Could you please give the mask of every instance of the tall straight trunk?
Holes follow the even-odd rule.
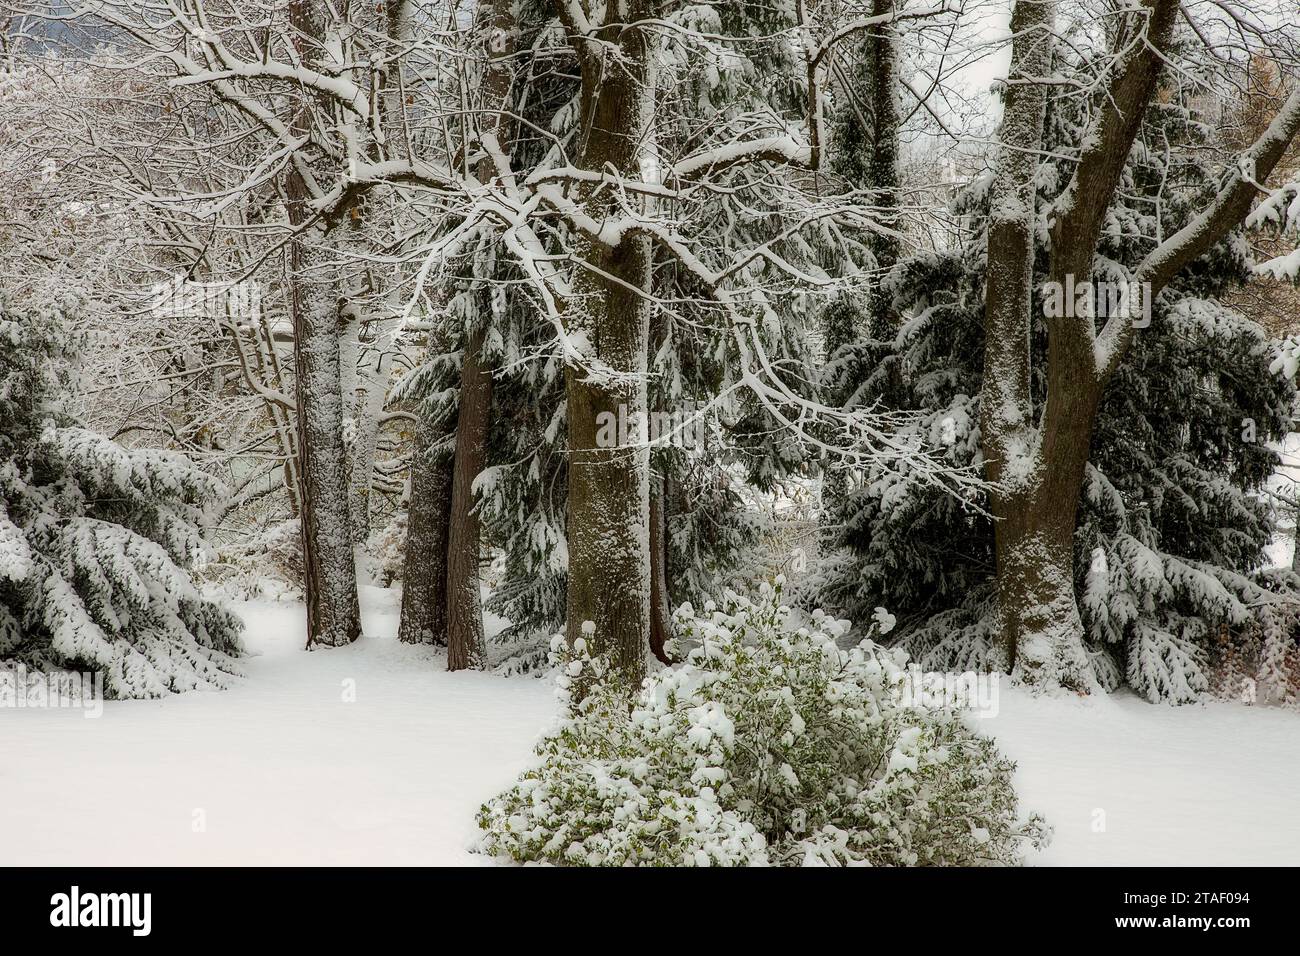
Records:
[[[472,484],[485,467],[493,390],[493,370],[484,350],[486,319],[469,336],[463,358],[453,477],[447,569],[448,670],[457,670],[480,665],[486,660],[484,626],[479,589],[480,525]],[[480,124],[481,135],[495,137],[502,152],[509,156],[508,138],[512,127],[506,112],[511,90],[517,29],[513,0],[494,0],[484,8],[484,36],[488,57],[481,83],[481,93],[489,109]],[[495,175],[492,161],[484,157],[475,173],[485,183]]]
[[[360,618],[347,495],[347,463],[342,434],[339,397],[340,366],[336,291],[328,262],[329,254],[310,244],[325,238],[319,230],[311,230],[291,243],[290,256],[292,272],[291,308],[295,335],[294,347],[299,450],[300,518],[308,625],[307,645],[337,646],[353,642],[360,634]]]
[[[851,187],[869,192],[878,222],[892,230],[899,227],[899,86],[896,37],[885,24],[865,31],[860,48],[861,63],[853,78],[861,96],[862,110],[852,101],[846,119],[845,139],[852,143],[834,160]],[[877,341],[892,341],[897,323],[891,301],[883,286],[888,273],[898,262],[901,246],[898,236],[872,231],[868,243],[874,260],[875,280],[860,305],[855,292],[845,292],[843,305],[827,309],[824,327],[825,357],[832,360],[843,347],[860,343],[864,335],[856,316],[865,316],[866,336]],[[849,484],[845,466],[831,462],[823,473],[822,495],[823,509],[834,514],[847,500]],[[893,11],[897,0],[871,0],[871,16],[883,18]],[[846,380],[831,398],[841,406],[852,396],[860,383]],[[837,522],[823,532],[827,547],[834,547],[840,533]],[[896,391],[901,387],[901,373],[896,368],[889,378]]]
[[[667,562],[668,551],[667,521],[669,509],[668,491],[670,479],[667,467],[669,456],[665,456],[662,462],[665,466],[657,476],[652,472],[650,477],[649,522],[650,582],[650,618],[649,645],[651,653],[662,663],[668,664],[672,662],[666,646],[673,636]],[[647,357],[649,361],[665,347],[669,335],[667,319],[662,313],[657,313],[651,320],[651,350]],[[661,390],[654,405],[654,412],[664,412],[664,396]]]
[[[485,332],[481,325],[473,334],[467,344],[463,361],[450,511],[447,568],[447,618],[448,670],[457,670],[481,665],[485,658],[484,627],[479,589],[480,525],[472,485],[485,466],[493,387],[492,373],[482,360]]]
[[[302,548],[308,621],[307,645],[341,646],[358,639],[361,629],[354,554],[351,539],[347,491],[348,473],[342,430],[339,296],[336,269],[324,244],[327,237],[326,227],[310,225],[312,192],[296,166],[291,165],[285,189],[289,222],[298,230],[289,247],[290,308],[294,330],[295,387],[298,424]],[[290,6],[290,21],[302,38],[300,51],[305,63],[314,65],[319,59],[319,42],[324,34],[320,11],[304,0],[295,0]],[[312,96],[294,114],[293,129],[303,135],[311,128]],[[328,106],[314,103],[319,110]]]
[[[437,447],[443,436],[440,429],[427,415],[419,413],[412,460],[407,533],[403,569],[403,593],[398,635],[402,642],[445,645],[447,641],[447,571],[448,539],[452,491],[452,457]]]
[[[402,574],[403,588],[397,639],[405,643],[447,645],[447,562],[453,476],[453,457],[443,447],[449,432],[422,409],[418,409],[410,470],[407,525]],[[398,75],[402,62],[395,59],[388,72],[381,74],[385,153],[395,153],[402,143],[402,110]],[[388,0],[386,32],[395,49],[407,42],[410,26],[410,3],[405,0]],[[427,351],[430,360],[443,351],[445,343],[440,335],[431,333]],[[404,294],[396,287],[390,297],[394,315],[399,311]]]
[[[355,417],[354,443],[351,450],[349,491],[353,542],[364,543],[372,530],[371,510],[374,469],[382,415],[391,371],[391,353],[383,346],[390,341],[396,316],[402,312],[404,294],[395,280],[379,314],[371,314],[367,325],[366,316],[358,313],[346,339],[351,352],[351,365],[345,368],[345,398]],[[382,142],[373,143],[378,159],[391,158],[395,153],[393,145],[401,142],[401,117],[400,85],[393,74],[400,69],[400,60],[395,60],[376,75],[376,90],[383,134]],[[387,0],[384,9],[385,34],[393,53],[409,40],[409,0]],[[347,228],[355,230],[357,226],[349,220]]]
[[[568,503],[569,574],[566,618],[570,641],[580,636],[634,689],[644,677],[650,626],[649,472],[644,430],[647,409],[648,293],[651,261],[649,239],[642,235],[624,236],[608,244],[586,238],[579,251],[583,263],[576,271],[569,308],[569,326],[585,334],[592,368],[570,364],[566,371],[570,456]],[[651,55],[643,28],[620,26],[600,28],[597,41],[577,40],[582,65],[581,118],[579,166],[589,171],[612,169],[625,176],[637,177],[641,149],[649,131],[654,95]],[[584,196],[585,212],[596,222],[619,215],[617,190],[606,189]],[[617,433],[611,447],[598,440],[602,422],[631,422],[631,435]],[[641,11],[632,10],[626,19],[636,21]]]

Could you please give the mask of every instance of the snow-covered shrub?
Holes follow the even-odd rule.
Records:
[[[1010,779],[1014,766],[955,712],[906,707],[898,690],[905,658],[866,640],[847,652],[834,641],[848,625],[817,613],[799,625],[792,611],[780,603],[780,590],[767,587],[755,603],[728,592],[720,609],[707,604],[701,616],[685,605],[676,615],[678,635],[694,646],[684,663],[656,672],[632,698],[587,652],[586,636],[553,644],[566,713],[538,745],[539,763],[508,790],[482,807],[478,816],[485,852],[520,860],[583,865],[1012,864],[1025,844],[1039,845],[1047,833],[1040,818],[1020,819]]]
[[[0,663],[19,663],[36,670],[93,670],[103,675],[106,695],[120,697],[156,697],[168,692],[223,686],[237,667],[233,658],[241,652],[239,620],[198,593],[187,571],[203,549],[199,531],[208,504],[222,495],[221,485],[179,456],[155,451],[128,449],[74,424],[59,401],[69,391],[65,361],[72,345],[61,330],[71,302],[21,310],[0,295],[0,548]]]

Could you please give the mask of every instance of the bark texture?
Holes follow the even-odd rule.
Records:
[[[443,433],[426,415],[420,413],[413,453],[408,524],[403,567],[403,592],[398,637],[401,642],[445,645],[447,641],[447,559],[452,490],[452,456],[437,448]]]
[[[297,164],[291,165],[285,188],[290,223],[299,231],[289,246],[290,304],[294,333],[303,564],[308,620],[307,645],[341,646],[357,639],[361,628],[348,502],[348,472],[342,425],[339,298],[333,259],[324,245],[329,227],[322,223],[311,225],[310,189]],[[301,36],[299,49],[305,63],[318,63],[324,31],[322,11],[302,0],[290,4],[290,20]],[[308,93],[293,117],[294,132],[305,134],[311,127],[312,107],[327,108]]]
[[[485,659],[484,629],[479,589],[480,523],[474,500],[473,483],[485,466],[493,387],[491,370],[481,361],[485,331],[480,327],[468,341],[463,362],[449,521],[446,598],[448,602],[447,619],[448,670],[456,670],[482,665]]]
[[[1003,155],[991,193],[985,327],[985,359],[981,405],[981,424],[988,479],[993,485],[989,507],[995,518],[995,545],[1000,625],[1009,665],[1015,666],[1021,635],[1043,627],[1034,608],[1051,603],[1050,582],[1038,579],[1037,550],[1029,547],[1035,529],[1018,490],[1030,486],[1031,476],[1012,473],[1012,467],[1027,468],[1030,463],[1023,450],[1033,431],[1030,389],[1030,339],[1034,245],[1036,151],[1042,143],[1047,90],[1039,84],[1016,82],[1026,77],[1046,75],[1050,62],[1050,26],[1054,8],[1049,0],[1017,0],[1012,16],[1013,50],[1001,132]]]
[[[569,325],[585,334],[590,345],[589,367],[569,366],[566,375],[570,452],[568,507],[569,574],[566,618],[570,640],[582,635],[587,621],[594,627],[585,639],[634,689],[644,677],[650,626],[649,473],[645,435],[631,435],[623,446],[602,449],[597,442],[599,416],[610,415],[634,423],[646,422],[649,310],[645,292],[649,289],[651,250],[645,235],[625,235],[610,244],[588,239],[583,243],[569,307]],[[597,28],[594,35],[577,36],[575,26],[566,24],[580,59],[582,76],[579,166],[590,171],[612,169],[631,179],[639,175],[638,162],[649,131],[654,93],[651,54],[645,29],[621,25]],[[585,212],[597,222],[616,214],[617,192],[607,188],[584,196]],[[625,20],[637,22],[648,12],[634,3]]]
[[[650,650],[659,661],[670,665],[672,661],[665,644],[672,638],[672,620],[667,579],[667,497],[665,493],[666,478],[652,478],[649,511],[649,542],[651,566],[650,577],[650,631],[649,640]]]

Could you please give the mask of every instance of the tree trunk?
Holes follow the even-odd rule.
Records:
[[[1051,470],[1032,486],[992,496],[999,614],[1008,660],[1018,680],[1037,686],[1059,686],[1082,692],[1090,692],[1094,683],[1083,642],[1083,627],[1076,603],[1073,576],[1073,543],[1077,513],[1088,456],[1092,419],[1087,403],[1064,401],[1057,404],[1063,411],[1051,414],[1058,439],[1044,444],[1043,460],[1052,462]]]
[[[989,225],[983,389],[981,399],[981,427],[990,493],[990,511],[995,520],[999,626],[1003,637],[1008,667],[1014,668],[1023,625],[1032,622],[1042,586],[1046,582],[1045,555],[1059,548],[1059,541],[1035,548],[1032,469],[1041,468],[1026,444],[1033,436],[1030,384],[1030,340],[1034,247],[1036,150],[1041,147],[1046,99],[1045,89],[1039,84],[1022,82],[1007,86],[1001,135],[1001,165],[992,187]],[[1048,0],[1017,0],[1011,19],[1013,47],[1009,78],[1045,76],[1051,53],[1047,39],[1053,10]]]
[[[448,602],[447,619],[448,670],[456,670],[482,665],[485,658],[484,629],[479,589],[480,525],[473,492],[473,483],[485,466],[493,387],[492,373],[482,360],[485,335],[481,325],[467,343],[463,361],[450,512],[446,594]]]
[[[1047,39],[1053,34],[1051,0],[1018,0],[1012,19],[1013,46],[1011,76],[1002,128],[1003,159],[991,193],[984,377],[981,418],[995,527],[1000,624],[1014,673],[1028,684],[1089,690],[1094,687],[1073,587],[1073,536],[1095,419],[1105,385],[1118,366],[1136,328],[1131,314],[1109,315],[1099,334],[1091,314],[1048,316],[1047,398],[1036,426],[1030,403],[1030,318],[1034,245],[1034,172],[1042,141],[1044,86],[1033,78],[1052,75]],[[1173,43],[1180,0],[1145,0],[1118,23],[1112,40],[1115,59],[1106,88],[1098,92],[1094,116],[1083,140],[1073,176],[1051,215],[1049,279],[1060,286],[1090,284],[1094,257],[1106,216]],[[1294,93],[1241,162],[1256,175],[1233,171],[1211,204],[1147,255],[1132,275],[1150,302],[1180,270],[1238,225],[1248,214],[1256,192],[1253,180],[1265,181],[1300,128],[1300,93]]]
[[[576,269],[568,321],[571,331],[586,333],[588,366],[568,365],[566,376],[570,450],[568,506],[569,575],[567,605],[568,639],[584,636],[593,653],[605,659],[633,691],[644,677],[650,624],[649,487],[648,451],[646,447],[648,308],[651,254],[648,237],[632,234],[606,244],[587,237],[579,252],[586,267]],[[582,65],[580,167],[587,170],[612,169],[627,177],[637,178],[641,148],[649,133],[654,91],[651,58],[644,29],[620,25],[600,28],[598,43],[587,37],[576,41]],[[593,195],[584,195],[585,212],[596,222],[619,215],[617,190],[605,189]],[[616,435],[611,447],[601,447],[601,423],[628,421],[630,435]]]
[[[833,163],[853,188],[869,192],[875,209],[874,218],[889,229],[899,228],[899,113],[896,39],[886,24],[864,32],[860,49],[861,62],[853,77],[863,104],[862,109],[851,94],[842,134],[845,142]],[[899,259],[901,244],[898,236],[872,231],[868,241],[874,262],[874,280],[864,296],[848,291],[839,293],[843,299],[826,310],[823,329],[826,360],[832,360],[847,346],[863,342],[863,330],[856,318],[864,316],[866,337],[878,341],[892,341],[897,324],[890,295],[884,290],[884,279]],[[822,501],[824,511],[833,515],[842,509],[849,493],[848,467],[830,460],[822,475]],[[844,406],[861,382],[845,381],[829,396],[834,404]],[[884,18],[893,10],[897,0],[871,0],[871,16]],[[838,520],[822,533],[826,547],[833,549],[840,533]],[[901,373],[896,369],[889,377],[894,390],[901,390]]]
[[[671,664],[672,660],[666,649],[666,644],[672,637],[671,614],[667,577],[667,497],[665,492],[666,478],[652,478],[649,517],[650,581],[650,648],[655,657],[664,664]]]
[[[465,348],[462,371],[451,506],[447,571],[448,670],[482,666],[486,659],[484,627],[479,589],[480,527],[472,485],[485,467],[493,390],[492,369],[484,353],[487,323],[498,317],[483,318],[471,334]],[[495,136],[501,152],[510,155],[506,139],[512,128],[507,112],[513,75],[512,65],[518,31],[513,4],[507,0],[493,0],[485,9],[484,40],[488,56],[481,84],[482,97],[489,108],[480,125],[481,136]],[[476,174],[480,182],[489,182],[496,174],[492,160],[486,157],[479,162]]]
[[[354,554],[351,541],[347,489],[347,464],[342,431],[339,297],[336,270],[325,247],[326,228],[303,226],[311,220],[311,191],[296,166],[291,164],[286,184],[287,211],[291,225],[300,230],[290,244],[290,303],[294,334],[303,562],[308,621],[307,645],[341,646],[357,639],[361,629]],[[290,5],[290,21],[304,38],[301,54],[308,64],[317,59],[324,28],[312,4],[298,0]],[[294,132],[305,133],[311,126],[311,107],[326,109],[309,95],[294,114]]]
[[[1093,318],[1073,315],[1048,318],[1047,400],[1036,428],[1032,422],[1029,387],[1034,208],[1033,173],[1042,144],[1042,105],[1046,92],[1042,84],[1030,82],[1009,87],[1002,140],[1007,152],[993,193],[994,213],[990,223],[988,316],[983,417],[990,477],[1001,486],[992,496],[1000,621],[1013,674],[1028,685],[1090,691],[1095,687],[1073,585],[1073,539],[1093,427],[1106,376],[1097,367]],[[1178,8],[1177,0],[1147,0],[1148,15],[1135,18],[1117,33],[1112,85],[1098,101],[1096,114],[1064,201],[1053,218],[1049,278],[1056,283],[1088,283],[1102,224],[1164,64],[1157,51],[1168,47]],[[1025,79],[1050,75],[1050,53],[1037,37],[1049,36],[1053,13],[1048,0],[1018,0],[1012,28],[1020,54],[1013,52],[1012,72]],[[1146,31],[1147,44],[1120,42],[1130,28]]]
[[[437,448],[441,434],[427,415],[420,413],[418,422],[411,468],[411,484],[403,572],[403,592],[398,637],[402,642],[445,645],[447,641],[447,571],[448,537],[453,480],[451,456]]]
[[[355,434],[350,465],[350,492],[353,542],[364,543],[371,532],[371,494],[377,446],[389,372],[389,355],[380,348],[367,350],[361,345],[356,381],[356,417]],[[382,341],[383,331],[373,337],[374,342]]]
[[[643,679],[649,635],[650,589],[648,453],[643,447],[627,447],[645,440],[635,423],[642,421],[646,408],[645,361],[646,329],[644,299],[620,285],[592,276],[581,281],[581,294],[604,296],[593,323],[600,331],[597,358],[622,373],[618,379],[605,378],[571,366],[567,372],[570,454],[567,537],[570,558],[566,618],[570,638],[585,636],[594,653],[608,660],[634,688]],[[604,273],[645,289],[649,252],[643,240],[630,240],[603,256],[592,250],[587,257]],[[621,419],[634,423],[627,444],[601,448],[597,439],[599,421],[617,421]],[[603,284],[603,292],[588,288]],[[595,630],[583,628],[589,621]]]
[[[447,562],[453,476],[452,456],[442,446],[447,434],[419,408],[410,469],[407,528],[402,571],[403,592],[398,631],[398,641],[413,644],[447,645]],[[389,72],[381,74],[383,119],[387,145],[400,143],[402,106],[397,71],[401,69],[401,60],[395,60]],[[408,42],[410,5],[406,0],[388,0],[386,32],[395,49]],[[444,348],[439,336],[432,334],[427,350],[429,357],[435,356]],[[404,294],[396,289],[390,296],[391,313],[398,314]]]
[[[1295,528],[1293,534],[1294,547],[1293,556],[1291,564],[1291,570],[1296,573],[1300,574],[1300,504],[1293,507],[1293,519],[1295,522]]]
[[[869,181],[859,185],[872,190],[885,225],[896,229],[899,200],[899,126],[897,54],[894,38],[886,26],[867,32],[864,48],[865,65],[870,87],[868,92],[871,112],[871,152],[868,164]],[[887,271],[898,262],[901,241],[895,236],[873,232],[871,246],[879,275],[872,289],[868,320],[871,337],[891,340],[895,323],[890,298],[881,287]],[[893,10],[896,0],[872,0],[872,16],[886,16]]]
[[[337,300],[330,270],[323,264],[330,257],[308,243],[324,239],[319,231],[311,230],[290,245],[293,279],[291,302],[295,339],[296,401],[298,422],[302,549],[308,621],[307,645],[338,646],[352,642],[360,635],[360,617],[347,495],[347,467],[339,399],[340,369]]]

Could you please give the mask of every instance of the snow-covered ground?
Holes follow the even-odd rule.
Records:
[[[1221,701],[1182,707],[1152,705],[1128,692],[1086,701],[1031,697],[1019,690],[1002,689],[998,716],[980,722],[1018,764],[1017,787],[1024,805],[1042,813],[1055,830],[1053,841],[1035,862],[1074,865],[1291,865],[1300,864],[1300,817],[1296,812],[1296,795],[1300,790],[1300,714]]]
[[[305,653],[301,605],[257,602],[236,607],[249,622],[247,676],[234,690],[149,701],[109,702],[98,720],[72,710],[0,709],[0,864],[129,865],[170,864],[473,864],[474,810],[525,766],[538,731],[549,721],[555,702],[547,680],[444,671],[440,653],[396,643],[397,594],[368,587],[363,596],[367,637],[350,648]],[[1300,786],[1300,716],[1227,703],[1172,709],[1123,696],[1089,701],[1036,699],[1002,688],[999,716],[980,722],[1019,763],[1018,781],[1024,804],[1045,814],[1056,830],[1053,844],[1032,862],[1051,864],[1293,864],[1300,862],[1300,819],[1294,809]]]
[[[72,710],[0,709],[0,864],[146,865],[313,864],[446,864],[482,862],[466,851],[477,833],[473,816],[482,801],[512,781],[554,708],[553,690],[545,680],[445,672],[443,655],[395,641],[398,593],[367,588],[362,591],[366,638],[347,648],[304,652],[305,614],[301,604],[255,603],[234,606],[248,621],[247,644],[259,655],[248,660],[242,685],[221,693],[187,693],[158,701],[107,702],[98,720]]]

